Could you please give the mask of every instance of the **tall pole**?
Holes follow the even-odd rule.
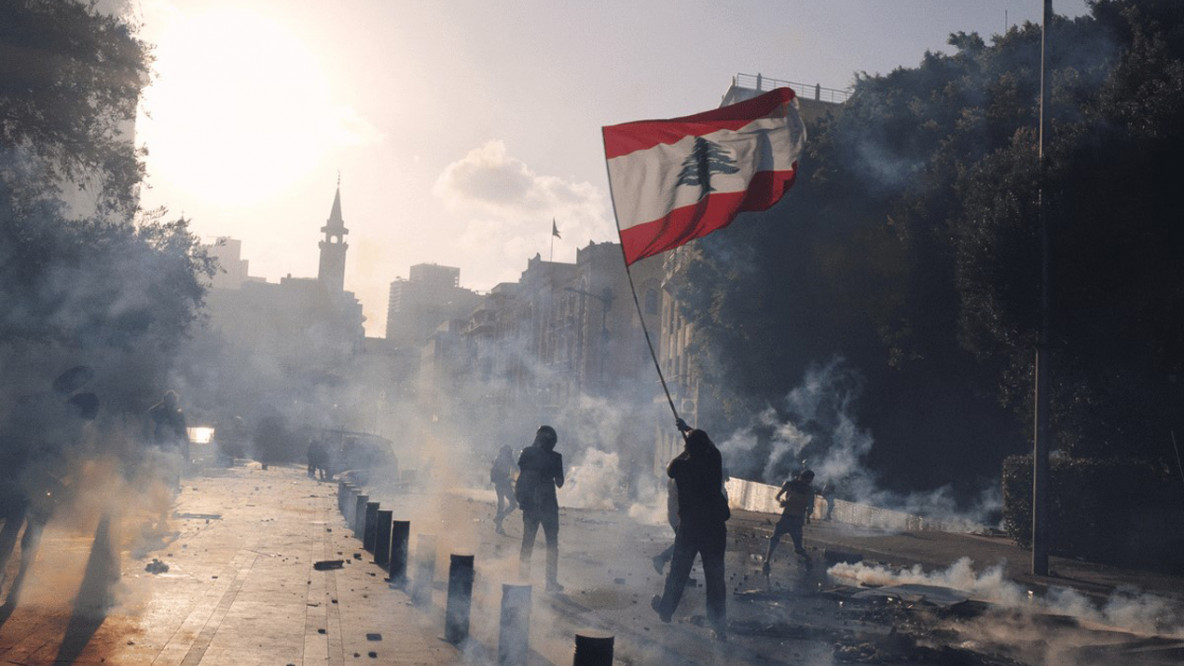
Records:
[[[1051,240],[1043,193],[1045,177],[1044,140],[1047,126],[1046,110],[1049,84],[1046,66],[1049,23],[1052,16],[1052,0],[1043,0],[1038,147],[1038,169],[1037,214],[1041,243],[1040,302],[1040,322],[1035,361],[1035,394],[1032,517],[1032,575],[1048,576],[1048,560],[1049,452],[1050,448],[1049,417],[1050,400],[1049,391],[1049,373],[1051,305]]]

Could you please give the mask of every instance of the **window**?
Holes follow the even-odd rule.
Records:
[[[659,306],[658,293],[656,289],[648,288],[646,290],[644,299],[645,303],[644,307],[646,314],[654,315],[659,313]]]

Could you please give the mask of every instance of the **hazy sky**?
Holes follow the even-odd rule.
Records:
[[[134,3],[144,39],[156,45],[155,81],[147,92],[137,134],[149,151],[149,185],[143,202],[192,218],[193,230],[205,239],[228,235],[240,239],[253,276],[316,276],[320,228],[328,217],[340,171],[343,216],[349,229],[346,284],[364,304],[368,335],[384,334],[388,285],[418,262],[460,266],[462,286],[484,291],[501,281],[515,281],[535,252],[550,257],[552,217],[563,235],[553,243],[555,261],[574,261],[577,246],[617,238],[608,196],[600,126],[628,121],[684,115],[716,107],[737,72],[839,89],[850,87],[857,72],[886,73],[899,66],[915,67],[926,50],[947,51],[946,38],[953,31],[976,31],[988,39],[1009,24],[1040,20],[1041,0],[671,0],[523,1],[277,0],[140,0]],[[1053,0],[1056,12],[1076,16],[1085,12],[1084,0]]]

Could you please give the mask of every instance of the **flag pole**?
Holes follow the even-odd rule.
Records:
[[[625,253],[623,240],[620,236],[620,227],[615,205],[612,189],[611,173],[608,179],[610,194],[610,200],[613,208],[614,222],[617,226],[624,266],[634,303],[647,345],[662,388],[676,421],[680,418],[671,396],[668,386],[666,382],[642,311],[627,257]],[[606,174],[608,171],[608,163],[606,159]]]

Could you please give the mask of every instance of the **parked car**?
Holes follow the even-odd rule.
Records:
[[[349,471],[362,483],[367,483],[371,475],[380,475],[385,478],[397,479],[399,472],[398,459],[394,452],[392,442],[385,438],[374,434],[336,429],[327,429],[322,431],[322,439],[329,456],[329,469],[330,477]]]

